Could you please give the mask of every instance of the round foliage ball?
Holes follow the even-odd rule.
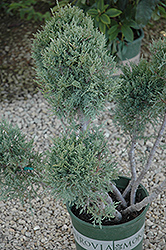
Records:
[[[110,95],[114,81],[112,77],[115,66],[113,59],[108,53],[106,46],[106,40],[104,35],[94,28],[93,23],[90,17],[85,15],[82,11],[76,7],[67,6],[64,8],[59,9],[41,31],[36,34],[33,44],[33,58],[35,59],[37,76],[37,80],[41,87],[45,96],[52,105],[56,114],[61,117],[66,115],[74,115],[78,110],[84,113],[85,116],[92,117],[103,107],[106,100]]]

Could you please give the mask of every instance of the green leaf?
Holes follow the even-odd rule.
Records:
[[[118,30],[119,33],[119,25],[117,24],[113,26],[109,29],[108,34],[112,35],[111,34]]]
[[[106,30],[106,24],[105,24],[101,22],[99,22],[99,28],[102,33],[105,34]]]
[[[23,8],[25,6],[23,4],[19,3],[11,3],[9,6],[9,10],[16,10],[20,8]]]
[[[123,12],[119,10],[114,8],[111,8],[104,13],[106,14],[110,17],[114,17],[118,16]]]
[[[123,13],[126,9],[127,9],[130,4],[129,2],[133,2],[132,1],[126,0],[118,0],[118,5],[120,9],[120,11],[121,9]],[[136,0],[137,1],[133,1],[134,2],[137,2],[141,0]],[[136,3],[133,3],[133,5],[136,5]]]
[[[34,14],[36,13],[32,6],[27,9],[26,10],[27,14],[27,18],[25,19],[30,20],[36,15]]]
[[[26,19],[28,20],[28,21],[32,19],[33,18],[33,14],[31,12],[29,13],[28,14]]]
[[[158,8],[161,12],[165,12],[165,8],[161,6],[158,6]]]
[[[152,14],[155,9],[156,5],[161,1],[159,0],[143,0],[139,2],[136,9],[136,14],[135,18],[136,22],[141,26],[139,27],[144,27],[149,21],[151,18]]]
[[[166,9],[165,11],[166,6],[165,8],[161,6],[158,6],[159,13],[163,16],[161,17],[165,17],[166,15]]]
[[[159,20],[161,16],[159,15],[155,12],[153,12],[152,15],[152,19],[155,21]]]
[[[100,20],[105,24],[110,24],[110,19],[106,14],[102,14],[100,17]]]
[[[26,2],[25,0],[25,5],[27,5],[36,4],[37,2],[37,0],[27,0]],[[24,2],[24,1],[23,0],[23,2]]]
[[[63,0],[59,2],[59,5],[54,6],[52,9],[53,12],[57,11],[60,7],[63,7],[67,5],[68,3],[69,5],[69,0]]]
[[[106,6],[105,4],[102,10],[103,13],[109,6],[107,3]]]
[[[97,0],[97,10],[98,8],[101,12],[103,10],[104,6],[104,0]]]
[[[118,51],[117,50],[116,41],[114,40],[112,45],[112,49],[111,53],[114,54]]]
[[[122,53],[120,48],[118,46],[117,54],[116,54],[121,61],[122,61]]]
[[[23,19],[24,19],[26,13],[25,9],[20,9],[20,18]]]
[[[125,54],[127,50],[127,46],[124,46],[123,44],[122,51],[122,55],[126,55]]]
[[[130,20],[129,22],[129,26],[135,29],[139,29],[139,25],[137,24],[138,23],[133,20]]]
[[[98,11],[95,9],[90,9],[90,11],[89,9],[87,13],[92,16],[98,15]]]
[[[165,18],[166,18],[166,12],[164,13],[162,13],[162,17]]]
[[[51,18],[50,12],[48,10],[43,16],[44,19],[46,20],[50,20]]]
[[[118,35],[119,31],[119,29],[116,30],[109,35],[109,40],[111,41],[115,40]]]
[[[132,42],[134,38],[134,35],[132,30],[129,26],[125,25],[122,25],[121,28],[121,30],[125,38],[125,40],[129,41],[127,42]]]
[[[99,15],[97,15],[93,18],[98,22],[99,22]],[[98,25],[97,24],[97,26],[98,26]]]
[[[166,3],[160,2],[161,5],[166,8]]]

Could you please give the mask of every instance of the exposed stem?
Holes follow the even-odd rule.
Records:
[[[130,147],[129,155],[130,167],[131,169],[132,179],[136,180],[136,170],[135,155],[136,139],[136,132],[134,132],[132,138],[131,149]]]
[[[142,180],[149,169],[152,163],[153,158],[157,148],[160,142],[162,136],[164,132],[164,130],[166,126],[166,111],[165,113],[162,124],[161,125],[160,129],[155,142],[154,143],[154,144],[150,153],[146,164],[144,168],[135,182],[132,187],[131,192],[131,204],[134,204],[135,201],[136,191],[141,181]]]
[[[131,179],[128,185],[124,191],[122,195],[123,197],[124,199],[129,192],[130,192],[131,188],[132,187],[134,182],[135,182],[135,180],[131,178]]]
[[[133,204],[124,210],[123,210],[122,214],[130,213],[134,211],[139,211],[146,206],[151,203],[156,199],[159,194],[165,190],[166,190],[166,178],[162,183],[155,188],[154,189],[154,190],[151,195],[145,198],[140,202],[135,204]]]
[[[119,211],[115,209],[115,211],[113,215],[114,215],[114,219],[112,219],[116,222],[117,222],[121,221],[122,217],[122,215]],[[110,197],[108,193],[103,193],[105,194],[101,193],[100,194],[100,195],[105,196],[105,200],[107,204],[112,204],[113,206],[113,201],[111,197]],[[102,202],[100,204],[99,203],[100,209],[104,210],[105,209],[105,205],[104,202]]]
[[[122,220],[122,214],[117,210],[115,210],[114,216],[115,216],[114,220],[113,218],[114,222],[118,222]]]
[[[132,138],[130,151],[129,152],[129,158],[131,173],[132,175],[131,180],[126,188],[123,193],[123,194],[124,199],[129,192],[130,192],[132,184],[135,182],[136,178],[136,170],[135,155],[136,139],[136,132],[134,131]]]
[[[114,221],[117,222],[121,221],[122,217],[122,215],[119,211],[115,209],[114,215],[115,217],[114,216]],[[107,202],[111,204],[113,204],[113,200],[112,199],[109,195],[108,193],[107,195]]]
[[[125,207],[127,207],[127,202],[126,202],[118,188],[112,183],[110,183],[111,187],[112,187],[112,191],[115,195],[118,201],[120,201],[122,206]]]

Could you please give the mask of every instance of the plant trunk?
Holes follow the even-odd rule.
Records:
[[[141,202],[134,204],[133,204],[127,208],[121,213],[123,214],[130,213],[135,211],[139,211],[149,204],[153,202],[158,196],[159,194],[165,190],[166,190],[166,178],[160,185],[155,188],[154,189],[154,190],[150,196],[144,198]]]
[[[149,169],[152,163],[153,158],[157,148],[159,144],[165,129],[166,125],[166,111],[165,113],[162,124],[161,125],[158,135],[152,149],[150,153],[146,164],[140,175],[136,180],[133,185],[131,191],[131,205],[134,204],[135,200],[136,192],[139,185],[141,181],[142,180]]]
[[[129,152],[129,159],[131,172],[132,176],[131,180],[126,188],[123,193],[123,197],[125,198],[126,196],[130,191],[132,186],[136,179],[136,170],[135,155],[136,139],[136,132],[134,131],[132,138],[130,151]]]

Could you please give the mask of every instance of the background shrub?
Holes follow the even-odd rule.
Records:
[[[22,19],[40,21],[44,20],[48,20],[51,16],[50,12],[50,8],[54,6],[55,4],[56,3],[52,0],[14,0],[16,1],[3,0],[0,4],[0,9],[3,9],[6,13],[10,15],[14,15],[18,16]]]

